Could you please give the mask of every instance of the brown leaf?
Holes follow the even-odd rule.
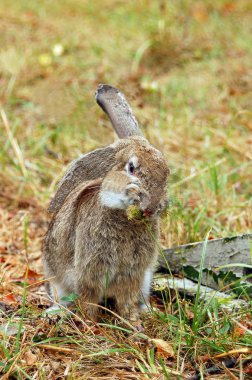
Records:
[[[24,353],[24,358],[25,360],[27,365],[29,366],[34,364],[37,360],[37,356],[30,351],[32,350],[29,350]]]
[[[0,246],[0,253],[2,254],[6,254],[7,252],[7,247],[5,246]],[[5,262],[6,261],[6,257],[2,256],[1,255],[0,260],[1,262]]]
[[[28,269],[28,282],[29,284],[37,282],[41,277],[42,275],[30,269]],[[25,274],[24,275],[25,277]]]
[[[150,339],[150,342],[153,343],[156,349],[156,353],[158,357],[162,357],[165,358],[170,357],[174,357],[174,351],[171,345],[167,342],[162,339]]]
[[[6,304],[12,304],[17,302],[13,294],[6,294],[8,295],[4,295],[2,299],[1,297],[1,301]]]
[[[246,328],[242,328],[241,326],[235,326],[233,333],[234,338],[235,337],[238,337],[243,336],[246,332]]]
[[[41,279],[42,275],[36,272],[29,268],[28,270],[27,277],[27,282],[29,285],[33,284],[37,282]],[[15,278],[15,281],[24,281],[26,277],[26,269],[24,273],[21,277],[17,278]]]

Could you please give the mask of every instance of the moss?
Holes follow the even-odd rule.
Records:
[[[234,236],[232,237],[227,237],[223,239],[223,243],[225,244],[235,240],[241,236]]]
[[[144,219],[143,213],[142,212],[139,207],[135,205],[132,205],[128,207],[126,211],[128,219],[131,220],[140,220]]]

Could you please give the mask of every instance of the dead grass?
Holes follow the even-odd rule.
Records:
[[[221,374],[211,375],[205,378],[226,379],[249,378],[251,353],[239,353],[239,349],[251,346],[251,310],[234,312],[232,317],[244,327],[241,328],[213,304],[204,316],[198,332],[192,331],[193,304],[177,295],[153,295],[153,302],[160,309],[143,318],[144,333],[139,333],[124,322],[115,322],[112,317],[107,317],[106,323],[89,327],[75,315],[49,318],[42,316],[42,312],[48,305],[43,283],[40,246],[48,221],[45,210],[66,165],[80,154],[112,142],[114,138],[109,122],[95,104],[94,92],[99,82],[113,83],[125,92],[130,101],[147,137],[164,152],[171,168],[169,190],[171,206],[162,222],[161,243],[166,247],[203,239],[211,227],[211,238],[251,232],[252,178],[251,70],[252,48],[251,41],[252,9],[250,1],[161,1],[151,2],[144,0],[138,2],[65,0],[60,2],[43,1],[31,2],[24,0],[13,2],[3,0],[0,5],[0,99],[9,127],[9,133],[0,120],[0,261],[1,325],[0,366],[3,378],[34,379],[178,379],[194,372],[195,362],[201,372],[215,363],[214,355],[236,349],[236,367],[230,370],[223,366]],[[161,349],[153,343],[152,338],[163,339],[171,345],[173,353]],[[27,256],[30,270],[25,277],[27,265]],[[57,44],[61,46],[62,51],[57,53]]]

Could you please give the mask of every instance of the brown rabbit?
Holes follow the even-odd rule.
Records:
[[[91,152],[74,161],[60,183],[55,196],[50,205],[49,210],[53,215],[43,246],[45,274],[51,281],[50,291],[55,300],[59,300],[67,294],[76,293],[84,312],[91,318],[97,318],[97,307],[93,304],[99,304],[105,296],[115,298],[118,313],[124,317],[137,318],[139,310],[148,304],[149,293],[153,270],[158,256],[157,244],[159,225],[159,215],[166,198],[165,192],[168,174],[168,169],[163,155],[142,136],[137,123],[123,95],[116,89],[107,85],[100,85],[96,94],[97,102],[109,116],[120,139],[112,145]],[[137,205],[143,214],[142,218],[128,218],[127,210],[130,205]]]

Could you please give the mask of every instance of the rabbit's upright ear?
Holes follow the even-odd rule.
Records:
[[[78,159],[73,162],[60,182],[56,193],[49,206],[48,211],[52,213],[55,213],[59,211],[67,197],[73,189],[83,182],[98,179],[96,178],[104,177],[108,172],[115,164],[115,157],[116,151],[115,146],[111,145],[100,149],[97,149],[87,154],[82,156]]]
[[[48,211],[52,213],[58,212],[62,206],[66,198],[74,188],[83,182],[96,179],[100,177],[104,177],[115,164],[116,160],[115,157],[116,153],[128,143],[126,138],[135,135],[142,135],[131,109],[122,93],[112,86],[106,85],[100,85],[97,90],[96,95],[97,102],[108,115],[119,137],[123,139],[114,144],[104,148],[98,149],[85,155],[73,162],[63,178],[60,182],[56,193],[49,206]]]
[[[119,138],[126,138],[133,135],[137,135],[142,136],[142,133],[138,125],[138,123],[129,105],[126,100],[125,96],[116,88],[106,84],[101,84],[98,88],[96,92],[96,100],[98,104],[109,117],[114,128]]]

